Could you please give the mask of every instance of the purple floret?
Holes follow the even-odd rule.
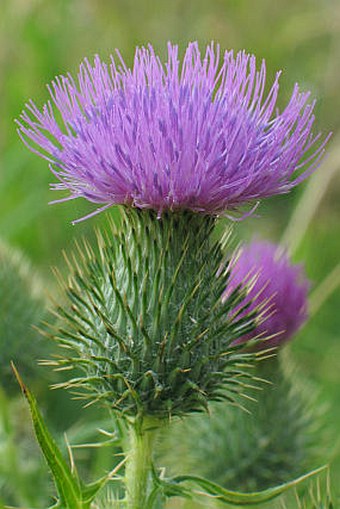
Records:
[[[180,64],[177,46],[169,44],[167,62],[163,64],[152,48],[137,48],[132,69],[127,67],[120,55],[107,66],[96,56],[93,66],[87,59],[82,64],[76,81],[70,75],[57,77],[48,88],[51,98],[40,111],[31,100],[18,123],[20,136],[31,149],[46,159],[59,182],[51,185],[52,189],[69,191],[68,196],[58,201],[82,197],[101,206],[98,211],[115,204],[126,204],[158,211],[185,209],[214,215],[237,209],[244,204],[269,196],[287,192],[312,172],[319,163],[326,142],[312,134],[314,102],[308,104],[309,92],[301,93],[296,84],[290,100],[281,114],[276,109],[279,72],[268,94],[264,94],[266,74],[265,61],[257,71],[255,57],[242,51],[235,55],[231,50],[220,57],[220,49],[211,43],[202,58],[197,43],[190,43]]]
[[[241,250],[233,265],[231,280],[225,295],[230,295],[231,291],[239,285],[249,284],[250,291],[243,304],[252,302],[246,312],[239,309],[244,316],[252,310],[259,309],[261,316],[260,322],[255,331],[238,341],[238,343],[257,337],[265,340],[259,344],[260,349],[280,346],[290,339],[295,332],[300,328],[307,318],[307,300],[309,283],[305,276],[302,265],[293,265],[282,248],[268,242],[253,242]]]

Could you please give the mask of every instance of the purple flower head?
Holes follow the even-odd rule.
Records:
[[[259,348],[277,347],[288,341],[307,319],[307,297],[309,284],[304,274],[302,265],[292,265],[287,255],[279,246],[266,242],[254,242],[242,249],[234,261],[231,276],[231,281],[226,293],[228,294],[240,284],[249,284],[250,290],[244,304],[251,302],[249,309],[240,313],[246,314],[258,307],[263,309],[262,318],[254,332],[237,342],[243,342],[257,336],[264,339],[272,337],[264,341]]]
[[[98,211],[115,204],[129,204],[136,207],[154,209],[160,214],[165,210],[187,209],[208,214],[219,214],[271,195],[286,193],[315,169],[323,153],[326,140],[320,143],[320,135],[312,135],[314,102],[308,103],[309,93],[301,93],[297,84],[287,105],[280,114],[276,108],[279,72],[267,95],[264,91],[266,75],[265,61],[257,70],[255,57],[242,52],[226,51],[221,59],[219,46],[209,45],[202,57],[197,43],[190,43],[180,64],[177,47],[169,43],[167,60],[164,65],[151,47],[137,48],[132,69],[127,67],[120,55],[108,65],[95,56],[93,64],[84,59],[76,80],[70,75],[57,77],[48,88],[51,98],[40,111],[31,100],[18,121],[20,136],[31,149],[46,159],[59,182],[52,184],[52,189],[69,191],[68,199],[82,197],[101,206]]]

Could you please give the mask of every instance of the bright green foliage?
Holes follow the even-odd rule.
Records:
[[[42,286],[33,270],[21,254],[9,248],[4,244],[0,242],[0,383],[7,391],[16,385],[10,367],[10,360],[15,361],[24,373],[33,372],[36,358],[43,353],[44,343],[32,326],[40,323],[44,310],[44,303],[42,295]]]
[[[262,504],[273,499],[311,477],[318,474],[326,468],[322,467],[315,470],[294,480],[259,492],[245,493],[233,491],[224,488],[213,482],[200,477],[187,475],[179,476],[172,480],[173,483],[188,483],[199,489],[203,490],[202,496],[206,495],[207,496],[213,497],[221,503],[229,505],[245,506]]]
[[[33,425],[37,440],[53,477],[58,496],[57,503],[52,507],[63,509],[89,509],[93,500],[98,492],[112,476],[116,472],[112,472],[108,475],[91,484],[84,484],[79,477],[72,458],[71,466],[68,465],[56,443],[49,431],[38,408],[37,403],[34,396],[23,383],[13,364],[13,369],[30,408]]]
[[[29,405],[36,437],[46,461],[51,471],[57,492],[58,498],[54,508],[67,509],[90,509],[98,493],[113,476],[119,471],[125,460],[118,465],[113,472],[91,484],[84,484],[79,477],[71,454],[71,467],[64,459],[61,452],[45,424],[33,395],[23,383],[17,371],[13,365],[16,376]],[[130,504],[130,498],[118,499],[114,494],[110,497],[110,504],[112,508],[119,507],[126,508],[155,509],[156,505],[160,502],[159,508],[163,507],[161,500],[174,496],[193,498],[197,489],[202,490],[201,496],[213,496],[222,503],[237,505],[253,505],[265,502],[279,495],[312,475],[318,473],[323,469],[319,469],[289,483],[256,493],[240,493],[227,490],[215,483],[196,476],[179,476],[172,479],[162,479],[154,472],[152,478],[153,486],[143,502],[139,499]],[[147,486],[143,483],[142,489]]]
[[[247,405],[251,415],[237,408],[232,408],[219,404],[212,407],[211,416],[197,416],[174,427],[165,461],[177,467],[177,460],[171,456],[174,445],[182,443],[183,449],[181,467],[181,472],[196,472],[228,488],[244,491],[263,490],[291,480],[307,471],[320,461],[317,454],[322,445],[321,423],[315,410],[316,403],[313,399],[313,390],[304,393],[291,369],[287,372],[282,354],[257,364],[256,375],[269,381],[271,385],[264,386],[257,394],[257,402],[251,402]]]
[[[96,399],[104,401],[119,412],[131,417],[148,415],[160,418],[188,413],[205,409],[209,400],[230,400],[235,403],[236,394],[243,391],[246,379],[252,376],[245,371],[245,363],[256,360],[259,355],[241,352],[241,347],[231,347],[232,341],[255,328],[255,313],[246,317],[231,316],[232,309],[243,300],[246,290],[238,288],[222,303],[221,298],[228,282],[229,272],[223,258],[220,242],[212,239],[215,219],[192,213],[170,214],[157,218],[154,212],[129,210],[125,214],[119,231],[112,230],[104,236],[98,235],[98,253],[94,253],[86,243],[78,248],[70,262],[72,273],[65,287],[68,302],[58,309],[59,321],[58,330],[52,334],[64,349],[63,358],[53,363],[58,367],[80,367],[84,374],[60,385],[87,391],[91,401]]]

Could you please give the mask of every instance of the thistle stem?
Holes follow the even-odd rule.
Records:
[[[126,468],[125,481],[126,491],[127,509],[147,509],[147,499],[152,487],[152,458],[153,444],[157,427],[155,423],[144,418],[142,422],[138,422],[130,426],[129,433],[129,446],[128,459]]]

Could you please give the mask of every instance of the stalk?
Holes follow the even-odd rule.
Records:
[[[144,418],[141,422],[136,422],[130,426],[129,433],[129,444],[128,459],[126,468],[125,479],[127,509],[147,509],[147,499],[152,487],[152,463],[153,445],[157,429],[157,425],[149,420]]]

